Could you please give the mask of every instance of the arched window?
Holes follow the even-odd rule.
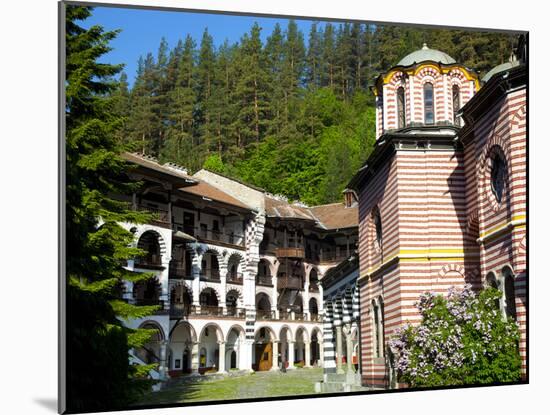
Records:
[[[373,211],[372,216],[375,233],[375,240],[378,247],[381,248],[382,246],[382,226],[380,212],[379,210],[376,206]]]
[[[455,84],[452,88],[452,95],[453,109],[454,123],[455,125],[459,125],[460,121],[458,115],[458,113],[460,109],[460,90],[459,86]]]
[[[516,314],[515,295],[514,277],[510,269],[506,267],[503,272],[504,284],[504,291],[505,305],[504,309],[505,311],[505,315],[514,319],[515,320],[517,316]]]
[[[379,334],[380,332],[379,327],[380,323],[379,318],[379,310],[378,306],[374,300],[372,302],[373,320],[374,324],[373,325],[373,334],[374,352],[374,356],[375,358],[380,357],[380,343]]]
[[[406,117],[405,96],[404,88],[400,86],[397,90],[397,95],[398,127],[400,129],[405,127],[406,123]]]
[[[491,190],[497,201],[499,203],[501,202],[505,183],[506,167],[505,163],[502,157],[498,153],[492,158],[491,175]]]
[[[434,107],[433,103],[434,99],[433,94],[433,85],[429,82],[424,84],[424,120],[425,124],[434,124]]]

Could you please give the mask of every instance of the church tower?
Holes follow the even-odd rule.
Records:
[[[453,286],[462,286],[466,283],[479,284],[479,249],[476,242],[476,233],[468,231],[466,204],[464,152],[458,137],[463,121],[460,117],[460,110],[480,88],[479,78],[474,71],[458,63],[446,53],[431,49],[425,43],[422,48],[404,57],[394,66],[377,78],[372,89],[376,97],[376,122],[377,142],[369,158],[348,185],[348,191],[355,191],[359,202],[359,250],[360,272],[358,282],[360,293],[361,317],[362,383],[370,387],[385,388],[396,387],[389,361],[388,342],[396,329],[406,323],[417,324],[422,319],[415,305],[421,294],[427,291],[444,294]]]
[[[454,130],[445,128],[451,126],[460,126],[461,122],[458,113],[459,109],[470,100],[480,86],[477,74],[470,69],[457,63],[454,59],[445,53],[437,50],[431,49],[424,43],[422,48],[406,56],[387,72],[381,74],[376,80],[373,91],[376,96],[376,132],[377,138],[388,132],[400,131],[414,134],[428,131],[443,133],[454,134]]]

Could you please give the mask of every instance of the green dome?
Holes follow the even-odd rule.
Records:
[[[422,47],[423,48],[413,52],[403,58],[399,61],[398,66],[408,66],[425,61],[432,61],[444,64],[453,64],[457,62],[447,54],[438,50],[428,48],[425,42]]]
[[[514,60],[507,62],[498,65],[493,68],[482,78],[482,82],[487,83],[491,78],[492,77],[497,74],[513,68],[519,65],[519,61],[517,60]]]

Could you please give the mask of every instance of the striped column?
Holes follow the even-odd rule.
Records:
[[[323,305],[324,303],[323,330],[323,353],[322,357],[323,361],[324,373],[336,373],[335,350],[335,342],[333,332],[333,308],[331,300],[324,300]]]

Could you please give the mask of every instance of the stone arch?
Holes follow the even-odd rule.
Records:
[[[208,247],[201,256],[201,262],[200,266],[201,270],[201,277],[205,277],[212,280],[220,280],[220,273],[223,268],[224,264],[224,258],[220,251],[209,246]]]
[[[225,298],[225,300],[227,307],[240,307],[242,306],[243,298],[242,292],[240,289],[236,288],[232,288],[227,291]],[[232,297],[236,298],[235,299],[235,303],[234,305],[230,305],[229,298],[231,298]]]
[[[160,324],[153,320],[145,320],[139,326],[139,328],[156,330],[147,341],[141,346],[134,349],[134,354],[141,360],[147,364],[160,362],[161,344],[165,339],[165,335],[164,330]]]
[[[235,330],[238,334],[239,332],[239,339],[243,340],[244,342],[246,335],[245,329],[240,325],[238,324],[234,324],[228,329],[225,339],[226,342],[229,342],[229,335],[231,334],[232,330]]]
[[[160,233],[153,229],[143,229],[142,232],[135,235],[135,246],[141,249],[145,252],[145,256],[136,258],[137,265],[141,262],[152,265],[162,265],[167,257],[167,252],[166,243]]]
[[[245,269],[246,263],[244,256],[240,252],[234,251],[232,252],[228,252],[227,261],[227,276],[232,279],[242,279],[242,276]]]
[[[175,326],[172,330],[170,334],[170,339],[171,343],[173,342],[173,338],[175,335],[179,327],[187,329],[190,335],[191,339],[191,341],[196,343],[198,340],[195,328],[189,322],[184,320],[180,320]]]
[[[304,325],[299,325],[296,329],[294,336],[294,341],[297,341],[298,335],[300,331],[301,330],[302,330],[303,336],[303,341],[306,342],[310,340],[309,333]]]
[[[287,334],[287,341],[292,340],[294,337],[291,329],[287,324],[283,324],[279,330],[279,340],[283,337],[282,334],[284,330]]]
[[[312,266],[309,271],[309,275],[308,277],[310,286],[313,284],[317,285],[319,282],[319,277],[320,273],[317,267],[316,266]]]
[[[160,336],[160,340],[165,340],[166,337],[164,331],[163,327],[156,321],[154,320],[146,320],[142,322],[141,322],[138,328],[142,329],[143,328],[147,328],[144,326],[151,326],[155,329],[159,331]]]
[[[221,302],[221,297],[219,291],[214,286],[210,285],[205,285],[201,290],[199,296],[199,301],[201,306],[205,305],[218,306]],[[207,302],[211,304],[204,304],[202,303]],[[217,305],[212,304],[216,303]],[[205,296],[208,295],[208,297]],[[214,300],[215,297],[215,302]]]
[[[149,233],[154,234],[158,242],[160,249],[160,255],[164,257],[165,256],[167,252],[166,243],[164,239],[160,233],[154,229],[142,228],[143,229],[137,231],[135,234],[135,246],[139,247],[139,242],[140,240],[145,234]]]
[[[450,272],[457,272],[463,276],[464,278],[465,274],[465,270],[463,266],[459,264],[451,263],[453,264],[448,264],[442,267],[438,274],[438,277],[443,278],[447,274]]]
[[[263,328],[265,332],[268,332],[270,337],[270,341],[278,341],[280,337],[277,337],[277,333],[275,331],[271,326],[263,324],[264,325],[261,325],[257,328],[256,329],[254,333],[254,338],[256,342],[258,340],[258,336]]]
[[[260,291],[256,293],[255,299],[256,307],[257,309],[261,309],[266,311],[271,310],[271,298],[269,294],[263,291]]]
[[[312,296],[313,297],[310,297],[308,305],[310,314],[312,317],[320,315],[319,314],[319,305],[317,300],[318,299]]]
[[[218,341],[224,341],[225,337],[221,328],[217,323],[213,322],[209,322],[203,326],[201,330],[199,339],[201,339],[205,334],[207,329],[211,328],[209,327],[214,327],[214,328]]]
[[[261,258],[258,263],[258,276],[263,277],[271,279],[272,275],[274,275],[274,265],[269,259],[265,258]],[[262,269],[259,265],[263,265]]]
[[[192,290],[189,285],[183,281],[179,281],[176,283],[171,285],[170,290],[170,300],[171,312],[182,313],[182,315],[188,315],[193,301],[193,294]]]

